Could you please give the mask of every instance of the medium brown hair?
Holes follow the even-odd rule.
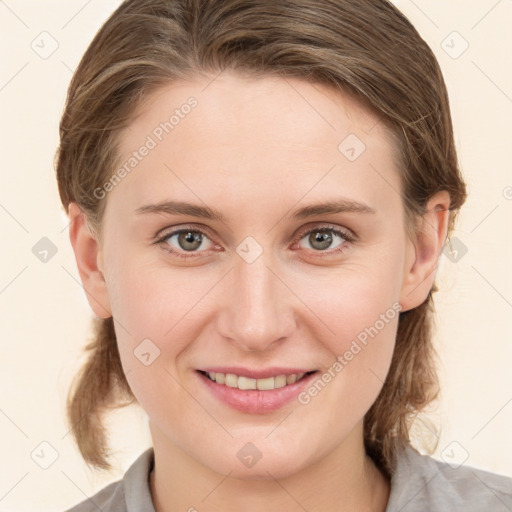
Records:
[[[93,192],[113,175],[118,164],[117,146],[121,130],[128,125],[137,107],[157,89],[176,80],[214,76],[226,69],[257,76],[295,77],[335,87],[340,93],[355,95],[390,128],[397,141],[404,208],[410,229],[415,219],[424,214],[427,200],[442,189],[451,195],[448,234],[452,232],[456,215],[466,197],[465,185],[458,167],[446,86],[434,54],[405,16],[386,0],[204,0],[127,0],[113,13],[93,39],[72,78],[60,127],[60,144],[55,161],[60,197],[67,213],[70,201],[78,203],[96,234],[101,235],[101,221],[106,200],[98,199]],[[364,418],[364,440],[366,451],[388,476],[397,449],[408,442],[412,420],[439,395],[433,343],[433,286],[426,300],[415,309],[400,313],[395,349],[387,377],[380,394]],[[136,402],[120,364],[113,319],[96,319],[93,338],[86,348],[88,357],[68,395],[67,417],[82,456],[89,465],[109,470],[107,435],[102,419],[106,410]]]

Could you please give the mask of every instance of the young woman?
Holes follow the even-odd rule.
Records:
[[[138,458],[124,477],[71,509],[113,511],[415,511],[512,509],[512,479],[475,469],[441,463],[416,451],[409,443],[409,429],[413,419],[438,393],[432,341],[433,296],[438,258],[467,194],[456,158],[446,87],[434,55],[405,17],[386,0],[301,0],[277,2],[266,0],[127,0],[115,11],[93,40],[73,77],[62,122],[56,172],[62,202],[71,219],[70,236],[82,282],[97,320],[95,338],[87,348],[89,357],[69,396],[68,418],[83,459],[100,470],[109,467],[103,415],[107,409],[135,402],[147,412],[153,446]]]

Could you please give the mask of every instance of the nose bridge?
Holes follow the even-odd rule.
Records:
[[[247,350],[265,350],[272,344],[290,335],[294,325],[294,317],[290,294],[277,276],[279,272],[270,255],[263,252],[253,261],[237,255],[234,260],[234,268],[230,278],[224,288],[224,306],[220,321],[221,334]]]

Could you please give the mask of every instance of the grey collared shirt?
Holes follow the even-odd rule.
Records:
[[[399,452],[392,471],[391,490],[386,512],[449,512],[453,511],[476,512],[512,512],[512,478],[503,476],[466,466],[456,467],[421,454],[408,445],[404,450]],[[149,448],[139,456],[126,472],[122,480],[110,484],[91,497],[65,512],[95,512],[99,510],[103,512],[155,512],[150,491],[149,477],[154,461],[154,448]]]

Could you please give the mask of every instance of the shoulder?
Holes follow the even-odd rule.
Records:
[[[506,512],[512,510],[512,478],[468,466],[460,466],[439,461],[426,455],[421,454],[410,445],[398,452],[391,480],[391,492],[386,512],[400,511],[405,512],[422,512],[446,510],[463,510],[467,512],[487,510]]]
[[[66,511],[67,512],[91,512],[100,510],[103,512],[133,512],[143,510],[146,512],[154,512],[149,485],[149,474],[152,469],[154,461],[154,453],[153,448],[149,448],[138,457],[127,470],[122,480],[119,480],[108,485],[92,496],[89,497]]]
[[[126,512],[126,509],[123,490],[122,480],[119,480],[108,485],[97,493],[74,506],[65,512],[91,512],[95,510],[100,510],[104,512]]]

